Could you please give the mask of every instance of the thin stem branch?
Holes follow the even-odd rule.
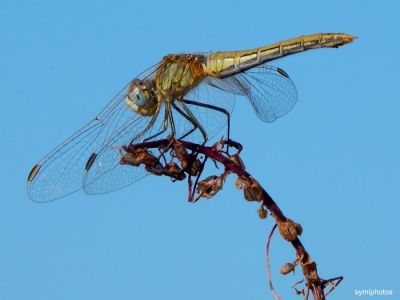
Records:
[[[274,232],[277,227],[276,223],[271,230],[267,240],[266,251],[266,256],[267,274],[269,282],[269,286],[271,290],[271,292],[276,300],[281,300],[280,296],[278,295],[273,286],[272,279],[272,275],[270,263],[270,244]]]
[[[296,253],[296,262],[301,265],[303,274],[305,278],[307,293],[311,290],[314,300],[325,300],[324,288],[328,285],[333,285],[334,289],[337,285],[332,283],[336,279],[340,282],[344,277],[335,278],[331,280],[323,280],[318,276],[316,263],[313,261],[298,237],[302,232],[301,226],[285,216],[277,204],[261,185],[256,181],[252,175],[245,170],[244,165],[233,158],[233,155],[229,156],[221,150],[225,145],[238,149],[237,156],[242,149],[240,144],[231,140],[221,141],[211,146],[206,146],[197,144],[187,141],[180,140],[175,142],[184,147],[184,149],[190,150],[195,158],[200,153],[215,162],[222,164],[225,169],[223,181],[229,172],[236,174],[241,181],[245,198],[250,201],[257,201],[262,203],[262,207],[268,209],[275,220],[282,238],[290,242]],[[171,138],[147,142],[121,147],[125,152],[131,154],[136,152],[140,149],[160,149],[164,148],[167,152],[170,147],[174,148],[174,143],[171,143]],[[210,198],[223,187],[220,180],[219,185],[210,186],[214,188],[214,193],[208,194]],[[189,194],[192,190],[191,185],[193,185],[189,176]],[[189,173],[188,168],[183,168],[183,171]],[[128,163],[122,157],[121,162]],[[171,176],[168,172],[162,174]],[[197,180],[193,189],[196,189]],[[270,290],[274,291],[272,285]],[[201,173],[202,169],[196,174]],[[279,299],[278,295],[275,299]],[[131,164],[136,166],[138,164]],[[327,294],[331,292],[331,289]]]

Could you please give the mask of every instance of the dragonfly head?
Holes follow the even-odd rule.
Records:
[[[139,114],[149,116],[154,114],[157,108],[158,101],[156,96],[154,92],[154,85],[152,80],[144,80],[134,79],[130,84],[128,88],[127,94],[125,98],[125,102],[128,107]]]

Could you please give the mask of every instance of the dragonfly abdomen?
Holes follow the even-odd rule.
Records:
[[[307,35],[279,42],[274,44],[248,50],[224,52],[214,52],[209,55],[205,67],[207,71],[211,76],[220,77],[226,77],[243,71],[264,63],[289,55],[313,49],[329,47],[330,48],[335,48],[351,42],[356,38],[351,35],[340,33],[320,33],[318,34]]]

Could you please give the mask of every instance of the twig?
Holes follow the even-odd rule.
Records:
[[[273,286],[272,279],[272,275],[270,263],[270,243],[274,232],[277,227],[276,223],[271,230],[267,240],[266,253],[267,272],[268,280],[269,280],[269,284],[271,291],[271,292],[276,300],[281,300],[280,296],[278,295]]]
[[[232,140],[222,141],[210,146],[199,145],[188,141],[179,140],[172,144],[170,138],[126,146],[121,147],[127,153],[121,155],[121,163],[130,164],[129,159],[134,158],[133,166],[138,166],[138,160],[135,153],[144,153],[149,149],[161,149],[172,145],[172,149],[176,154],[178,147],[181,152],[179,157],[175,156],[180,160],[182,169],[178,168],[176,164],[171,168],[161,166],[159,162],[154,163],[151,154],[145,155],[142,162],[139,158],[139,164],[143,162],[148,170],[157,170],[157,175],[161,174],[172,177],[178,180],[182,180],[184,173],[197,176],[201,173],[204,165],[197,161],[198,166],[193,168],[193,156],[196,158],[199,153],[205,155],[205,159],[209,158],[213,161],[222,164],[225,169],[224,173],[219,176],[212,176],[199,183],[197,178],[193,191],[197,188],[200,192],[200,197],[205,197],[210,198],[216,194],[221,189],[225,178],[229,173],[237,174],[239,182],[238,186],[243,189],[245,199],[249,201],[254,201],[261,202],[262,206],[268,209],[275,220],[281,236],[292,245],[296,252],[296,263],[300,264],[302,268],[302,272],[305,278],[307,292],[304,299],[308,298],[309,291],[311,290],[314,300],[325,300],[324,288],[328,285],[334,285],[327,293],[328,295],[337,285],[333,284],[334,279],[339,279],[338,284],[344,277],[338,277],[331,280],[324,280],[319,277],[317,271],[317,264],[313,261],[301,242],[298,237],[303,233],[301,226],[285,216],[279,207],[272,198],[251,175],[245,170],[244,165],[238,155],[243,148],[240,144]],[[224,145],[235,148],[239,151],[234,155],[229,156],[221,150]],[[189,199],[193,199],[191,194],[192,186],[191,177],[189,177]],[[280,298],[275,294],[270,281],[271,290],[277,300]],[[202,185],[200,191],[197,182]],[[147,161],[151,162],[151,165],[146,164]],[[130,158],[125,157],[127,154]],[[189,149],[191,153],[187,153]]]

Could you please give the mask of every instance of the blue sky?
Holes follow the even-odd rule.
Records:
[[[89,196],[80,192],[61,200],[41,205],[33,203],[26,194],[26,176],[33,165],[51,149],[93,117],[134,76],[155,63],[168,53],[252,48],[304,34],[323,32],[346,32],[360,37],[355,43],[339,49],[321,49],[288,57],[272,63],[287,71],[298,88],[299,100],[292,112],[271,125],[258,121],[246,99],[238,99],[232,119],[232,136],[244,145],[243,158],[248,169],[269,192],[287,215],[304,226],[302,241],[318,264],[320,276],[326,278],[343,275],[346,279],[331,297],[335,299],[354,299],[356,289],[391,289],[397,296],[400,292],[398,279],[400,240],[396,231],[398,227],[400,162],[398,80],[400,45],[398,39],[398,4],[394,1],[325,1],[258,1],[254,2],[208,1],[194,2],[166,1],[158,3],[125,1],[12,1],[0,0],[0,82],[2,105],[0,154],[2,165],[0,172],[0,299],[143,299],[272,299],[265,275],[265,239],[273,224],[272,219],[261,221],[256,216],[257,205],[246,202],[234,187],[233,176],[216,197],[193,205],[186,203],[186,183],[171,183],[167,178],[149,177],[123,190],[100,196]],[[276,289],[284,298],[294,298],[291,286],[301,275],[281,277],[278,273],[279,267],[294,257],[293,249],[276,234],[272,243],[271,261]]]

